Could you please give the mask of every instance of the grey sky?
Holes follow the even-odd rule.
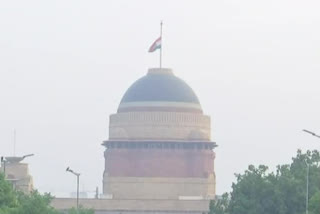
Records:
[[[101,187],[104,161],[102,143],[108,136],[108,115],[115,112],[122,96],[128,87],[137,79],[146,74],[148,67],[158,67],[158,53],[146,53],[149,47],[159,34],[159,21],[164,20],[163,65],[171,68],[194,89],[199,98],[205,113],[211,116],[213,139],[220,145],[216,150],[217,193],[229,191],[235,173],[241,172],[250,164],[266,164],[273,167],[279,163],[288,163],[298,149],[320,149],[320,140],[301,132],[302,127],[320,133],[320,12],[320,2],[316,0],[242,0],[154,1],[146,0],[88,1],[80,0],[34,1],[8,1],[2,0],[0,5],[0,155],[12,155],[13,149],[12,142],[13,128],[17,128],[17,154],[35,153],[36,155],[28,160],[35,184],[40,191],[69,192],[75,189],[73,176],[65,172],[67,165],[81,173],[81,186],[86,190],[93,191],[97,185]]]

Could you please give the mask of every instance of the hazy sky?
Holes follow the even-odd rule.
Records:
[[[320,140],[302,132],[303,127],[320,133],[320,2],[316,0],[205,0],[192,1],[182,0],[164,0],[160,1],[142,0],[128,1],[120,0],[86,1],[82,0],[30,1],[2,0],[0,6],[0,155],[10,156],[13,152],[13,128],[17,129],[17,156],[33,152],[37,155],[28,160],[35,185],[41,192],[50,191],[58,193],[75,191],[75,176],[65,172],[67,166],[81,173],[81,189],[93,192],[96,186],[101,188],[104,163],[102,141],[108,138],[108,116],[116,111],[123,94],[134,81],[146,74],[148,67],[158,67],[158,53],[146,53],[149,47],[159,34],[159,21],[164,20],[163,51],[163,66],[171,68],[194,89],[199,98],[205,113],[211,116],[213,140],[217,142],[215,169],[217,176],[217,194],[231,190],[231,183],[235,180],[234,173],[243,172],[249,164],[266,164],[272,167],[279,163],[289,163],[297,149],[320,149]]]

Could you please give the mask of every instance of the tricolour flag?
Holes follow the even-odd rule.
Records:
[[[152,47],[150,47],[148,52],[152,52],[156,51],[156,50],[161,48],[161,37],[160,37],[150,46]]]

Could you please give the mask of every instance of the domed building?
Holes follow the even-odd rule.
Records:
[[[204,115],[198,98],[192,89],[182,80],[175,76],[170,69],[151,68],[147,74],[131,85],[124,95],[118,108],[117,113],[110,116],[109,139],[102,144],[107,148],[104,153],[105,161],[105,168],[103,176],[103,193],[105,198],[122,200],[127,199],[139,200],[150,199],[173,200],[206,200],[215,198],[214,149],[217,145],[210,140],[210,116]]]
[[[215,198],[215,183],[214,162],[215,154],[213,150],[217,145],[210,140],[210,117],[204,115],[198,98],[192,89],[182,80],[175,76],[170,69],[153,68],[148,71],[147,75],[138,80],[127,90],[122,99],[116,113],[110,116],[109,137],[103,144],[106,149],[104,153],[105,161],[105,167],[103,175],[103,197],[92,199],[81,199],[79,203],[82,207],[92,208],[96,214],[136,214],[140,213],[149,214],[204,214],[209,212],[209,200]],[[56,198],[51,203],[56,208],[64,211],[76,205],[76,199]]]

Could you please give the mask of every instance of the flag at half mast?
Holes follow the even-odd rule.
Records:
[[[160,37],[155,41],[154,42],[149,49],[148,53],[149,52],[153,52],[156,51],[156,50],[161,48],[161,37]]]

